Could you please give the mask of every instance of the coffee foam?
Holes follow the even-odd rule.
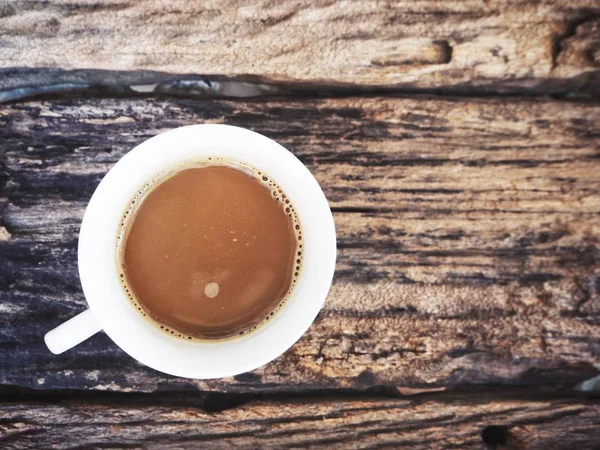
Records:
[[[148,321],[161,330],[172,336],[189,341],[205,342],[218,340],[222,341],[237,338],[253,332],[273,318],[283,307],[295,289],[299,277],[301,273],[303,256],[302,229],[297,213],[291,202],[279,185],[267,174],[245,163],[221,157],[209,157],[205,159],[186,162],[160,172],[143,184],[133,196],[121,218],[117,239],[116,254],[119,271],[119,278],[121,286],[132,304]],[[296,260],[290,288],[278,305],[264,318],[247,329],[239,332],[237,336],[214,339],[201,338],[183,333],[166,326],[150,316],[135,297],[122,267],[122,260],[129,226],[134,221],[137,208],[141,205],[148,194],[157,186],[182,170],[212,166],[227,166],[238,170],[251,176],[256,180],[262,183],[264,187],[270,190],[274,198],[292,221],[293,228],[296,238]],[[215,286],[208,287],[212,294],[215,290]],[[218,284],[216,290],[218,295]]]

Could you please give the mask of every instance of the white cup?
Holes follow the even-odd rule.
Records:
[[[183,377],[205,379],[231,376],[255,369],[275,359],[295,343],[310,326],[324,303],[332,281],[336,257],[336,239],[333,218],[326,199],[316,180],[298,159],[275,141],[252,131],[232,126],[207,124],[182,127],[158,135],[144,142],[125,155],[104,177],[89,202],[81,226],[78,249],[78,265],[83,291],[90,308],[45,334],[46,345],[55,354],[62,353],[102,330],[123,350],[138,361],[161,372]],[[199,342],[186,341],[163,332],[143,317],[126,296],[119,281],[119,267],[116,250],[120,219],[137,190],[166,168],[207,156],[219,156],[249,164],[272,177],[286,193],[295,207],[303,230],[303,267],[292,294],[274,318],[253,332],[231,340]]]

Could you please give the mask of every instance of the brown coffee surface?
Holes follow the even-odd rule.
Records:
[[[137,208],[125,236],[122,263],[126,280],[137,301],[145,312],[157,322],[172,331],[199,338],[224,338],[244,331],[256,325],[278,306],[289,291],[294,275],[298,250],[293,218],[286,211],[281,199],[276,200],[269,185],[242,171],[228,166],[211,166],[185,169],[162,181],[148,193]]]

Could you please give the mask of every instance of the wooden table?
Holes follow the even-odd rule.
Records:
[[[232,0],[184,1],[1,1],[0,8],[0,244],[0,448],[289,448],[324,446],[331,448],[454,448],[595,449],[600,447],[600,245],[600,0],[455,1],[265,1],[246,4]],[[327,303],[308,333],[286,354],[260,369],[230,379],[198,381],[169,377],[134,362],[101,333],[59,357],[44,348],[43,333],[86,308],[76,269],[77,232],[87,201],[106,171],[132,147],[163,130],[194,123],[226,123],[250,128],[277,140],[299,157],[319,180],[334,212],[339,248],[336,275]]]

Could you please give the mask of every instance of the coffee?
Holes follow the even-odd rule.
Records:
[[[302,251],[300,226],[296,212],[283,191],[269,176],[242,164],[212,158],[208,161],[161,175],[157,181],[148,183],[141,189],[123,218],[118,251],[123,286],[135,306],[166,332],[187,339],[222,339],[250,331],[271,317],[291,293],[300,270]]]

